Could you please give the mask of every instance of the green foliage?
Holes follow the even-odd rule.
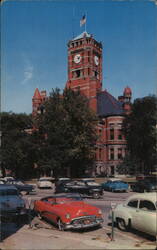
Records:
[[[1,166],[4,173],[4,169],[7,169],[12,171],[16,176],[17,177],[25,178],[31,174],[32,170],[32,166],[34,161],[33,157],[34,155],[34,151],[32,147],[31,139],[30,135],[26,133],[25,129],[32,127],[32,125],[31,116],[24,114],[19,114],[3,112],[2,114],[1,112],[1,130],[2,134],[1,149]]]
[[[131,175],[135,176],[141,173],[138,171],[140,171],[138,165],[139,167],[140,162],[139,161],[128,154],[127,154],[124,159],[123,162],[118,165],[117,166],[117,172],[120,174],[124,175],[128,175],[132,176]]]
[[[148,96],[143,98],[137,99],[135,100],[132,106],[132,111],[130,115],[128,115],[124,121],[123,128],[128,144],[128,148],[131,159],[132,158],[139,162],[138,167],[139,171],[144,174],[148,174],[153,171],[153,168],[155,164],[156,160],[156,138],[157,132],[156,128],[157,122],[156,124],[157,110],[157,98],[154,96]]]
[[[39,164],[51,166],[54,171],[55,175],[61,175],[69,173],[69,175],[75,176],[79,176],[84,173],[85,169],[86,169],[93,164],[93,156],[94,158],[93,146],[96,140],[95,127],[97,118],[94,114],[88,107],[88,102],[86,98],[82,96],[79,92],[74,92],[69,89],[65,89],[62,96],[59,89],[56,89],[51,92],[49,100],[45,104],[45,112],[41,115],[38,118],[39,133],[46,136],[45,140],[40,145],[41,154],[40,155],[40,159],[38,163]]]

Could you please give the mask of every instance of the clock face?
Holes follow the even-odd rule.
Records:
[[[94,58],[94,61],[97,66],[99,63],[99,59],[96,55]]]
[[[75,55],[74,60],[75,63],[79,63],[81,60],[81,56],[82,55],[79,54]]]

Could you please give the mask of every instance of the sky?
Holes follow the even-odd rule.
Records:
[[[102,42],[103,46],[103,88],[116,97],[123,94],[124,87],[128,86],[132,89],[133,99],[139,98],[156,93],[156,69],[157,25],[157,6],[153,0],[114,0],[58,0],[54,1],[48,0],[21,0],[17,1],[11,0],[2,2],[1,13],[1,46],[2,50],[1,59],[1,111],[30,114],[32,111],[32,98],[36,87],[38,87],[40,91],[45,89],[48,94],[57,87],[63,90],[67,80],[67,42],[84,31],[85,27],[80,27],[80,20],[85,13],[87,19],[86,28],[87,32],[93,35],[96,40]]]

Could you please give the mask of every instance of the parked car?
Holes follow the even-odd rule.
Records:
[[[35,201],[34,205],[34,209],[40,218],[45,218],[52,222],[53,223],[58,226],[59,230],[74,229],[91,228],[89,227],[101,226],[103,222],[102,213],[100,209],[84,202],[79,194],[71,193],[67,193],[69,194],[59,194],[42,198],[41,200]]]
[[[117,205],[117,206],[114,211],[114,220],[117,224],[118,228],[124,231],[130,228],[134,228],[138,230],[154,236],[157,236],[157,193],[154,192],[152,193],[136,194],[131,196],[122,204]]]
[[[5,179],[3,180],[8,181],[15,180],[15,178],[11,176],[7,176],[3,178]]]
[[[34,185],[26,184],[22,181],[20,180],[10,180],[5,183],[9,185],[14,185],[19,191],[20,193],[24,195],[27,194],[32,193],[30,192],[35,192],[35,187]]]
[[[55,178],[50,176],[42,176],[44,177],[40,177],[39,180],[40,180],[44,179],[52,182],[53,184],[55,182]]]
[[[121,192],[119,191],[125,192],[129,189],[129,185],[121,180],[117,179],[111,179],[106,182],[101,184],[102,188],[105,190],[115,192],[113,191],[117,191]]]
[[[56,178],[55,186],[58,190],[58,187],[64,185],[66,183],[74,182],[71,180],[73,179],[67,178],[58,178],[57,180]],[[63,190],[63,192],[64,192],[64,191]]]
[[[86,178],[79,180],[81,181],[87,184],[87,185],[94,186],[100,186],[100,184],[95,182],[96,181],[92,178]]]
[[[19,194],[19,193],[18,189],[14,186],[12,185],[0,184],[0,217],[8,217],[20,215],[26,214],[26,210],[24,201]]]
[[[138,180],[136,183],[131,185],[131,187],[132,191],[139,192],[151,192],[157,190],[157,181],[154,177],[154,180],[153,178],[149,179],[145,178],[145,179]]]
[[[78,193],[82,195],[83,196],[89,196],[95,198],[100,198],[103,194],[103,190],[101,186],[102,185],[89,185],[83,181],[81,180],[79,181],[75,181],[61,182],[58,186],[57,184],[55,192],[57,193],[68,192],[73,193]]]
[[[53,178],[45,177],[41,177],[37,182],[38,189],[39,188],[53,188],[52,179]]]

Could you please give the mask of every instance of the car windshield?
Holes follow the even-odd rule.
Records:
[[[18,195],[18,194],[17,190],[13,189],[8,189],[4,190],[0,190],[0,196],[14,196]]]
[[[79,197],[62,197],[56,198],[56,203],[58,204],[62,204],[70,202],[79,201],[83,200],[82,199],[82,198],[78,196]]]
[[[12,181],[13,184],[24,185],[26,185],[21,181]]]
[[[76,196],[70,195],[72,196],[64,196],[54,197],[50,197],[47,199],[46,197],[46,201],[44,198],[44,201],[49,202],[52,204],[62,204],[70,202],[81,201],[82,201],[82,200],[81,196],[77,195]]]
[[[76,180],[75,185],[81,186],[85,186],[86,185],[85,182],[81,181],[77,181]]]
[[[74,180],[73,182],[66,182],[62,183],[66,185],[64,186],[68,186],[75,185],[75,184]]]

